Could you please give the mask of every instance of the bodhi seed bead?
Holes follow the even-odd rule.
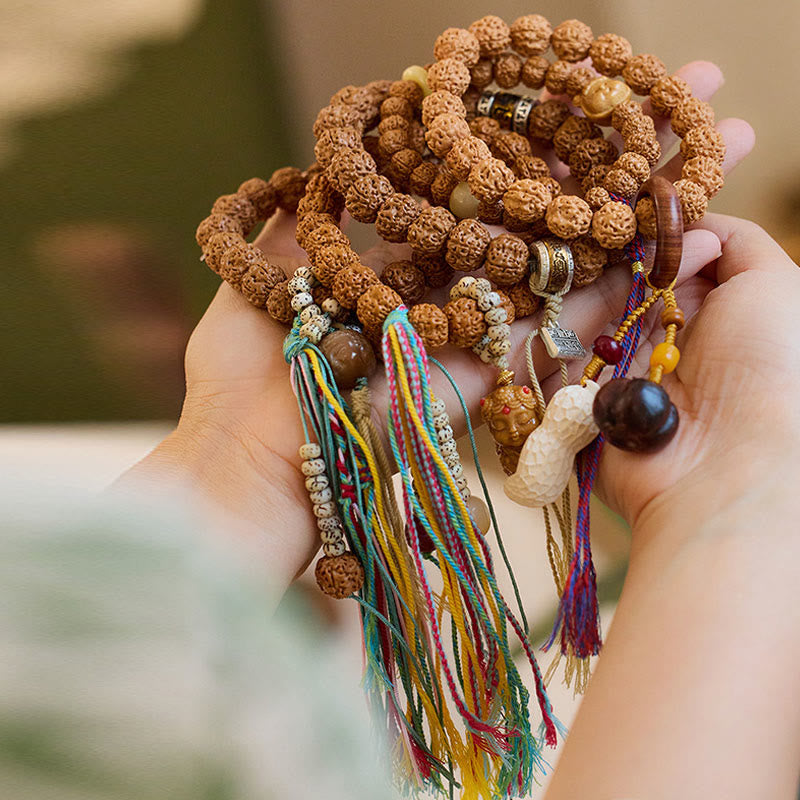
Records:
[[[301,465],[301,469],[304,474],[308,476],[317,476],[325,473],[325,461],[319,458],[315,458],[306,461]]]
[[[304,460],[308,460],[318,458],[321,453],[321,449],[318,443],[305,443],[299,447],[299,456]]]
[[[312,475],[313,476],[308,476],[305,482],[305,486],[308,492],[321,490],[329,486],[329,482],[327,476],[323,473]]]

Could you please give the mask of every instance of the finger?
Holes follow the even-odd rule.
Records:
[[[736,167],[752,150],[755,144],[755,133],[750,124],[739,118],[729,118],[719,122],[716,127],[723,136],[726,148],[726,154],[722,166],[726,175]],[[684,160],[679,152],[658,172],[672,182],[680,179]]]
[[[746,271],[757,271],[798,275],[798,267],[774,239],[756,223],[730,216],[714,214],[707,214],[694,230],[703,230],[713,233],[721,243],[722,254],[716,261],[713,269],[703,273],[722,283]]]

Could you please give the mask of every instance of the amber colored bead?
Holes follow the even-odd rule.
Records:
[[[607,364],[612,365],[618,364],[622,359],[624,354],[623,349],[619,342],[611,337],[604,335],[597,337],[594,342],[592,352]]]
[[[680,351],[675,345],[662,342],[655,347],[650,358],[650,366],[653,367],[661,366],[665,375],[673,372],[677,366],[680,359]]]
[[[678,331],[685,326],[685,316],[683,311],[678,308],[665,308],[661,314],[661,325],[665,328],[670,325],[675,325]]]
[[[339,389],[349,389],[354,387],[358,379],[371,375],[377,365],[374,351],[366,337],[357,331],[350,329],[344,328],[331,332],[323,338],[320,347],[330,366]]]

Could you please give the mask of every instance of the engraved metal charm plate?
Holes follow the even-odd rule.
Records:
[[[538,105],[538,101],[523,95],[517,103],[513,111],[512,124],[512,131],[521,135],[527,136],[528,123],[530,115],[534,107]]]
[[[540,328],[540,336],[549,355],[553,358],[566,360],[581,359],[586,356],[586,351],[574,330],[554,327]]]

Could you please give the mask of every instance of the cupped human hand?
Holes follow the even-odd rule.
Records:
[[[282,353],[282,343],[286,330],[224,283],[191,337],[186,354],[187,396],[176,437],[195,452],[204,484],[226,508],[240,512],[278,537],[299,572],[312,557],[319,543],[299,469],[297,450],[303,436]],[[725,451],[721,438],[731,433],[707,423],[715,402],[736,383],[735,370],[719,368],[725,380],[699,381],[707,371],[704,360],[719,358],[720,348],[731,347],[731,366],[757,354],[750,338],[743,341],[743,331],[752,329],[754,310],[746,287],[764,278],[766,267],[754,276],[728,281],[749,226],[709,217],[707,222],[686,233],[678,290],[679,302],[688,315],[700,311],[678,343],[686,350],[676,375],[665,384],[682,412],[680,434],[665,452],[645,463],[639,456],[606,452],[598,486],[609,503],[633,523],[649,503],[663,494],[695,466],[700,453]],[[595,283],[566,297],[562,321],[589,343],[621,315],[630,282],[630,270],[624,264],[607,270]],[[493,387],[494,371],[477,361],[472,353],[447,348],[436,353],[458,383],[472,414],[477,415],[479,399]],[[281,213],[266,225],[256,242],[271,260],[289,272],[306,258],[294,240],[295,217]],[[728,145],[724,168],[727,173],[751,151],[754,135],[748,123],[731,118],[717,124]],[[722,83],[720,69],[706,62],[693,62],[679,71],[700,99],[710,99]],[[384,264],[408,256],[407,246],[381,244],[362,254],[363,262],[379,270]],[[522,343],[536,320],[528,317],[512,325],[513,367],[521,377],[526,373]],[[538,375],[552,392],[558,367],[538,347],[533,354]],[[378,424],[385,415],[385,381],[379,372],[371,381]],[[676,142],[665,119],[656,124],[665,152]],[[672,159],[659,171],[675,181],[680,174],[680,160]],[[433,375],[435,391],[450,402],[453,395],[441,376]],[[718,319],[730,305],[738,316],[731,317],[729,337]],[[769,260],[769,241],[753,231]],[[715,286],[717,277],[736,289]],[[646,357],[649,339],[645,336],[641,353]],[[632,374],[647,372],[638,362]],[[553,164],[556,176],[564,167]],[[763,368],[753,361],[753,373]]]

